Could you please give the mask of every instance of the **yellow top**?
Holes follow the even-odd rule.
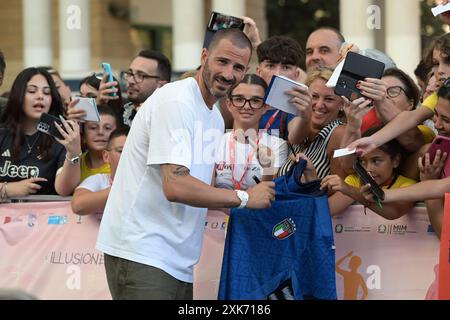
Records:
[[[86,152],[82,154],[81,159],[81,166],[80,164],[81,172],[81,182],[83,181],[90,176],[97,174],[110,174],[110,167],[109,163],[106,163],[101,166],[97,168],[89,168],[86,162],[86,160],[87,152]]]
[[[425,144],[430,143],[434,140],[435,136],[435,134],[433,130],[429,127],[425,125],[419,125],[418,128],[421,132],[423,136]]]
[[[416,181],[408,178],[401,175],[399,175],[396,180],[394,184],[391,187],[391,189],[406,187],[412,185],[416,183]],[[361,187],[361,183],[360,178],[355,174],[351,174],[353,175],[348,175],[345,180],[345,183],[356,188],[360,188]],[[384,186],[383,189],[387,189],[387,186]]]
[[[436,92],[432,94],[424,100],[421,106],[428,108],[434,113],[434,110],[437,104],[438,100],[438,96]]]

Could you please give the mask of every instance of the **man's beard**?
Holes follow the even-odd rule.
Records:
[[[213,88],[212,83],[209,82],[209,79],[213,77],[211,77],[211,73],[208,66],[208,59],[205,64],[202,75],[205,86],[207,88],[211,95],[215,96],[214,97],[219,99],[225,97],[228,93],[232,86],[230,86],[228,90],[224,91],[215,91]],[[211,80],[214,81],[214,78]]]

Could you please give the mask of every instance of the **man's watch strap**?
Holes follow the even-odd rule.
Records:
[[[245,191],[239,190],[235,190],[236,193],[241,202],[238,208],[245,208],[249,200],[249,196],[247,192]]]

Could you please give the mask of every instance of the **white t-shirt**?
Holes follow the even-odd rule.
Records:
[[[190,170],[190,175],[210,185],[214,168],[215,154],[224,131],[224,123],[220,113],[215,107],[211,111],[205,103],[195,78],[189,78],[184,80],[170,83],[159,89],[144,103],[137,113],[125,144],[104,213],[99,232],[97,248],[110,255],[156,267],[185,282],[193,282],[193,266],[199,261],[207,209],[191,207],[183,204],[169,202],[163,193],[160,169],[160,164],[174,164],[184,166]]]
[[[261,181],[263,168],[262,168],[258,161],[256,153],[253,150],[253,156],[249,165],[246,171],[245,170],[249,155],[252,149],[250,145],[234,141],[235,155],[234,179],[239,182],[245,171],[245,175],[242,181],[241,189],[245,190],[256,184],[252,176],[257,176]],[[235,189],[232,182],[231,169],[230,146],[230,138],[233,132],[229,132],[223,135],[217,155],[216,160],[216,178],[215,183],[216,187],[230,189]],[[261,134],[259,144],[270,148],[275,156],[274,168],[280,168],[286,161],[288,154],[288,149],[287,144],[283,139],[267,134],[267,132],[260,130]]]
[[[92,192],[97,192],[108,188],[111,186],[110,179],[110,175],[108,174],[96,174],[86,178],[76,189],[86,189]],[[98,212],[94,215],[100,220],[102,219],[103,212]]]
[[[108,188],[111,186],[110,181],[110,175],[108,174],[97,174],[90,176],[83,181],[76,189],[84,188],[92,192],[97,192]]]

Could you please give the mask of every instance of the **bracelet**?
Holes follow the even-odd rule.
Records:
[[[83,152],[80,152],[77,156],[73,158],[73,159],[76,158],[80,158],[82,156]],[[71,158],[68,157],[68,153],[66,153],[65,158],[67,160],[70,162],[72,159]]]
[[[1,194],[0,196],[1,202],[6,202],[4,201],[8,199],[7,188],[8,182],[3,182],[3,184],[1,190],[0,189]]]
[[[5,186],[4,183],[2,183],[0,189],[0,202],[3,202],[3,191]]]

